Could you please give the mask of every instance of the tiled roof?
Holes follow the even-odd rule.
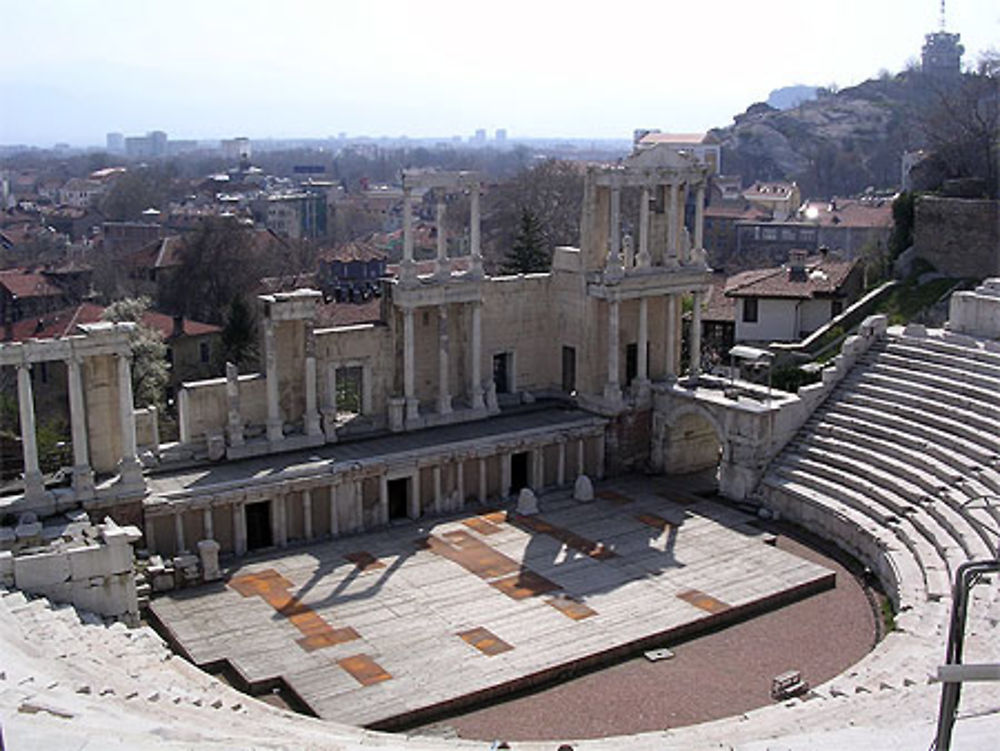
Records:
[[[735,299],[725,295],[727,280],[724,274],[714,274],[710,288],[703,307],[702,320],[709,322],[735,322]]]
[[[727,297],[750,297],[806,299],[835,293],[844,283],[857,261],[845,261],[816,256],[806,260],[804,275],[800,277],[793,276],[787,265],[775,268],[748,270],[732,277],[726,282],[725,293]]]
[[[365,241],[351,241],[326,250],[320,253],[319,258],[326,261],[360,261],[385,260],[387,256],[385,252],[378,249],[373,242]]]
[[[808,201],[799,215],[803,221],[816,223],[822,226],[853,227],[863,228],[870,227],[891,227],[893,221],[891,203],[889,199],[871,200],[838,199],[833,202],[819,201]]]
[[[373,297],[363,303],[335,302],[324,303],[319,306],[316,322],[317,327],[327,327],[342,326],[376,322],[381,321],[381,298]]]
[[[42,274],[24,269],[13,269],[0,272],[0,286],[6,288],[13,297],[22,299],[27,298],[48,297],[59,296],[63,294],[62,290],[53,284]]]
[[[105,307],[92,303],[83,303],[73,307],[64,309],[40,316],[27,318],[11,324],[9,341],[23,341],[34,338],[43,339],[64,337],[75,333],[78,325],[101,322]],[[149,328],[159,331],[166,341],[174,338],[174,317],[154,311],[148,311],[143,315],[142,323]],[[195,336],[222,332],[222,328],[215,325],[185,319],[182,320],[182,335]]]

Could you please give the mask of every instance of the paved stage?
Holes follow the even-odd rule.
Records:
[[[642,647],[659,646],[753,611],[769,609],[833,585],[832,571],[770,546],[746,514],[676,491],[666,478],[632,477],[599,485],[596,502],[577,504],[563,492],[542,497],[540,516],[518,518],[509,507],[493,510],[468,507],[463,515],[395,524],[385,530],[234,561],[227,582],[155,598],[151,609],[179,646],[200,666],[227,661],[251,684],[280,677],[320,717],[358,725],[392,728],[549,679],[583,667],[610,661]]]

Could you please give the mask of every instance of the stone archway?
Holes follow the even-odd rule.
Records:
[[[717,467],[726,455],[725,433],[711,413],[698,405],[688,405],[671,414],[662,424],[662,428],[657,436],[660,471],[669,474],[683,474],[702,471]]]

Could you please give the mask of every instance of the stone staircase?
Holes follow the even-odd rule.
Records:
[[[951,589],[957,567],[966,560],[995,558],[1000,528],[1000,353],[967,338],[945,334],[910,336],[895,330],[884,342],[874,345],[770,466],[757,492],[763,504],[833,540],[867,564],[880,578],[896,610],[897,629],[859,664],[816,690],[821,697],[834,698],[896,691],[926,684],[944,657],[950,613]],[[975,588],[967,625],[968,643],[976,641],[981,661],[1000,662],[1000,586],[994,581]],[[997,498],[992,507],[983,497]]]

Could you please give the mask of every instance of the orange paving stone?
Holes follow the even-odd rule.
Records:
[[[595,615],[598,613],[585,604],[566,595],[557,595],[545,600],[546,603],[573,620],[581,620]]]
[[[507,521],[508,512],[505,510],[496,510],[481,514],[480,517],[496,524],[500,524]]]
[[[498,525],[487,519],[482,517],[471,517],[462,521],[462,523],[480,534],[487,535],[496,534],[502,530]]]
[[[691,589],[677,593],[677,597],[701,609],[713,614],[720,613],[730,609],[730,605],[696,589]]]
[[[635,518],[644,524],[662,531],[666,531],[677,526],[660,516],[652,513],[637,514]]]
[[[566,529],[557,526],[537,516],[520,516],[513,522],[515,526],[540,534],[545,534],[555,539],[568,547],[597,560],[605,560],[616,556],[615,552],[606,548],[603,543],[592,541]]]
[[[379,665],[368,655],[360,654],[354,656],[343,658],[337,661],[338,665],[348,673],[363,686],[369,686],[392,678],[392,676]]]
[[[491,581],[489,584],[515,600],[524,599],[560,589],[559,585],[528,569],[523,569],[519,574]]]
[[[458,633],[457,635],[469,644],[474,647],[486,656],[494,656],[513,649],[512,646],[501,639],[484,627],[477,627],[470,630]]]
[[[371,554],[365,551],[358,551],[346,554],[343,557],[350,562],[355,563],[358,570],[363,573],[374,570],[385,568],[385,564],[380,561]]]
[[[617,505],[625,505],[633,502],[633,499],[622,493],[612,489],[604,489],[594,494],[599,498],[611,501]]]
[[[287,591],[293,584],[271,568],[260,572],[238,576],[230,580],[229,586],[244,597],[259,596],[280,614],[288,619],[304,636],[296,641],[306,652],[359,639],[359,634],[352,628],[333,628],[309,606],[300,601]]]
[[[454,530],[443,534],[439,537],[433,536],[426,538],[426,546],[433,552],[457,563],[469,572],[481,578],[486,579],[502,576],[516,572],[520,569],[520,563],[490,547],[463,530]]]

